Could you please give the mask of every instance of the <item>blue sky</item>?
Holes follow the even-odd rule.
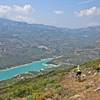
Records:
[[[0,17],[6,18],[8,19],[20,21],[24,21],[30,23],[44,24],[57,26],[60,27],[76,28],[83,27],[91,26],[95,25],[99,25],[100,23],[100,0],[0,0]]]

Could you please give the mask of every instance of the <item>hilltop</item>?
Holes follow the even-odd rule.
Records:
[[[67,67],[59,66],[61,67],[57,69],[50,72],[46,73],[42,75],[42,74],[34,78],[23,79],[17,80],[15,81],[17,82],[12,82],[16,80],[15,79],[13,79],[3,82],[6,84],[5,86],[0,88],[0,100],[100,100],[100,73],[98,73],[96,72],[96,68],[100,63],[100,59],[95,59],[97,60],[94,60],[87,62],[83,64],[81,64],[82,74],[84,76],[81,81],[76,80],[76,79],[74,76],[74,68],[72,67],[68,69],[65,68]]]

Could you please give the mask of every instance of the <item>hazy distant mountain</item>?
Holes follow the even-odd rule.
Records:
[[[82,61],[100,56],[100,26],[91,27],[78,29],[71,29],[59,28],[47,25],[37,24],[30,24],[19,22],[9,20],[0,18],[0,67],[3,68],[14,66],[21,64],[32,62],[34,60],[38,60],[38,59],[51,57],[63,55],[67,58],[69,58],[68,60],[71,64],[72,62],[74,63],[78,61],[75,59],[79,59],[82,63]]]

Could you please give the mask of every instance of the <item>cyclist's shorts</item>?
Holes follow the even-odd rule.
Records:
[[[76,75],[76,76],[81,75],[81,72],[77,72]]]

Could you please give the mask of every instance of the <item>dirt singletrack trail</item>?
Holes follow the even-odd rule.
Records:
[[[67,95],[65,100],[100,100],[100,73],[94,72],[96,73],[91,73],[90,75],[86,75],[85,79],[79,82],[77,79],[76,80],[74,76],[73,78],[71,74],[73,73],[69,73],[69,74],[64,76],[64,77],[61,81],[60,83],[65,90],[69,90],[71,94],[72,92],[73,94],[73,96],[67,97]],[[86,74],[85,72],[84,74]]]

